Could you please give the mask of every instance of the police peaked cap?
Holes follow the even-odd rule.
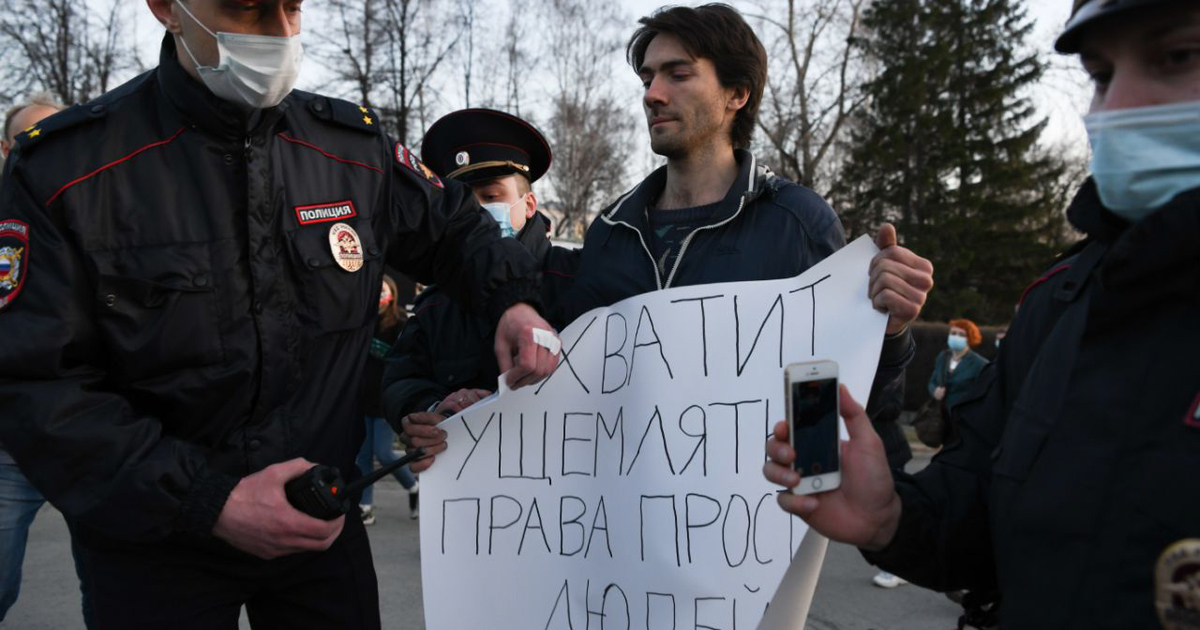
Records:
[[[439,119],[426,132],[421,148],[421,155],[425,164],[441,177],[455,179],[468,184],[517,173],[524,175],[531,183],[543,176],[550,166],[551,150],[544,136],[531,124],[515,116],[495,110],[475,108],[456,111]]]
[[[1092,25],[1097,21],[1115,15],[1172,3],[1182,3],[1182,0],[1073,0],[1072,15],[1065,27],[1063,32],[1055,42],[1055,49],[1061,53],[1079,53],[1080,36],[1085,27]]]

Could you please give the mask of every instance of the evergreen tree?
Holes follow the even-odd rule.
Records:
[[[936,286],[924,310],[924,318],[932,320],[963,316],[987,323],[1006,323],[1022,290],[1062,245],[1062,207],[1059,192],[1064,163],[1036,147],[1046,121],[1037,119],[1027,89],[1042,77],[1045,66],[1036,54],[1027,52],[1024,43],[1033,28],[1019,0],[876,0],[863,19],[868,34],[859,43],[878,67],[878,75],[864,87],[870,102],[853,120],[845,184],[833,195],[850,233],[870,232],[883,221],[894,221],[904,245],[934,262]]]

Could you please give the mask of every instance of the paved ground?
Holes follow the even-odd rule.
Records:
[[[940,594],[909,586],[886,590],[872,586],[870,580],[875,572],[853,548],[831,543],[808,625],[808,630],[952,630],[960,610]],[[21,595],[0,628],[18,630],[83,630],[77,585],[69,550],[69,538],[61,514],[46,505],[36,519],[29,540]],[[376,488],[378,522],[369,529],[378,573],[385,630],[423,630],[417,521],[409,520],[405,493],[395,481],[388,478]],[[928,453],[919,454],[910,467],[921,468],[928,462]]]

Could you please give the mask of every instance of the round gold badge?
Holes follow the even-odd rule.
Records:
[[[1165,550],[1158,560],[1155,577],[1156,607],[1160,621],[1166,630],[1200,630],[1200,539],[1186,539],[1176,543]]]
[[[356,272],[362,268],[364,264],[361,239],[357,233],[350,225],[343,223],[336,223],[330,228],[329,237],[331,250],[335,261],[343,269],[348,272]]]

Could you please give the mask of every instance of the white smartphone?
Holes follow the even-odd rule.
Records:
[[[833,360],[791,364],[785,370],[785,404],[791,444],[797,456],[792,468],[801,476],[800,484],[791,491],[796,494],[811,494],[839,488],[841,482],[840,461],[839,417],[840,413],[838,377],[838,366]]]

